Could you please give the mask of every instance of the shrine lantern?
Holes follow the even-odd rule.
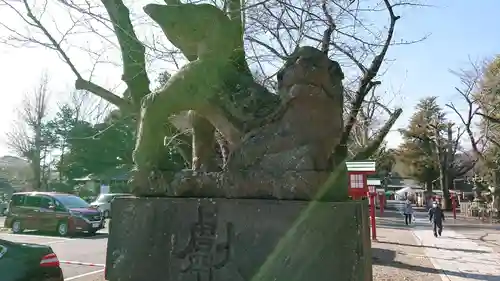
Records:
[[[367,175],[376,173],[375,165],[375,161],[353,161],[351,162],[346,162],[347,169],[348,173],[348,191],[349,195],[354,199],[360,199],[367,196],[368,188],[367,179]]]

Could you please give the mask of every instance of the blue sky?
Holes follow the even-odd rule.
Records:
[[[408,40],[417,39],[430,33],[430,37],[421,43],[392,47],[387,56],[393,61],[382,79],[383,87],[390,92],[401,91],[392,104],[403,107],[404,112],[394,129],[405,126],[412,113],[414,106],[420,98],[431,95],[439,96],[439,102],[443,105],[448,102],[461,103],[460,97],[454,92],[454,87],[458,85],[458,81],[448,70],[467,66],[469,56],[474,60],[492,56],[500,52],[500,38],[494,30],[497,25],[495,20],[500,7],[500,0],[483,0],[479,1],[465,0],[428,0],[435,3],[436,7],[411,9],[404,12],[396,11],[402,18],[397,22],[396,37]],[[8,148],[2,140],[16,117],[14,109],[18,106],[24,93],[32,90],[37,85],[41,70],[47,70],[51,79],[51,88],[53,92],[51,99],[52,104],[65,99],[74,82],[74,76],[53,51],[34,48],[13,49],[0,45],[0,76],[2,80],[0,91],[2,98],[0,104],[0,155],[9,154]],[[120,80],[121,68],[103,65],[95,76],[97,83],[108,88],[124,87]],[[400,140],[399,134],[394,131],[386,138],[391,147],[397,146]],[[88,58],[83,56],[74,56],[75,63],[82,69],[88,68]],[[2,21],[11,22],[16,20],[0,11]],[[0,36],[6,36],[0,29]],[[450,113],[449,118],[456,118]]]
[[[404,126],[413,112],[412,108],[420,98],[431,95],[439,96],[439,103],[443,105],[452,101],[457,104],[461,102],[460,96],[454,91],[454,87],[459,85],[456,77],[450,73],[450,69],[456,70],[460,68],[467,67],[469,58],[476,60],[492,56],[500,52],[500,36],[496,30],[498,25],[496,21],[497,13],[500,9],[500,1],[491,0],[477,1],[457,0],[435,1],[436,8],[418,8],[404,14],[398,23],[396,32],[398,37],[402,36],[406,39],[417,39],[426,34],[431,33],[430,37],[421,43],[411,45],[395,47],[390,50],[389,57],[396,60],[390,67],[383,80],[385,86],[392,84],[396,86],[402,84],[403,107],[404,113],[396,126]],[[397,134],[393,134],[387,139],[391,146],[395,146],[399,141]],[[456,118],[450,111],[449,118]]]

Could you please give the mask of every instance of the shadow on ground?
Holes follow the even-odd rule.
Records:
[[[480,250],[465,249],[457,248],[447,248],[434,246],[426,245],[427,246],[421,245],[415,245],[402,243],[394,242],[382,241],[378,241],[378,243],[385,244],[389,244],[402,246],[409,247],[428,248],[432,248],[436,249],[452,251],[459,251],[473,253],[489,253],[491,252]]]
[[[454,222],[453,220],[449,220],[445,222],[445,225],[451,228],[456,230],[465,229],[469,230],[470,229],[481,229],[496,230],[500,231],[500,225],[496,224],[485,223],[477,222],[466,222],[460,221],[458,220]]]
[[[391,250],[376,248],[372,248],[372,259],[373,265],[377,265],[394,267],[400,269],[405,269],[405,270],[422,272],[434,274],[444,274],[449,277],[459,277],[472,279],[479,280],[494,280],[491,278],[498,278],[495,276],[487,275],[483,274],[471,273],[466,273],[448,270],[440,270],[430,267],[419,266],[415,265],[411,265],[395,260],[396,256],[395,252]],[[413,245],[408,245],[402,244],[405,246],[415,246]],[[383,241],[378,243],[384,243]]]
[[[402,218],[402,216],[400,212],[396,210],[384,210],[384,212],[382,215],[378,209],[376,212],[376,216],[378,216],[380,218]]]
[[[405,224],[404,219],[396,218],[380,218],[376,220],[377,227],[382,228],[395,229],[410,230],[415,226],[414,224],[406,225]]]
[[[465,237],[448,237],[449,239],[462,240],[470,240],[483,242],[487,244],[489,244],[493,246],[500,247],[500,243],[493,239],[494,240],[485,239],[491,234],[489,233],[485,233],[483,234],[477,238]]]

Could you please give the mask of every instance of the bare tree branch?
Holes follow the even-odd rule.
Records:
[[[29,5],[27,0],[22,0],[28,18],[26,18],[12,5],[5,0],[0,0],[21,17],[27,24],[40,30],[47,38],[50,42],[50,44],[46,44],[32,39],[32,41],[46,47],[52,48],[58,52],[77,78],[75,85],[77,89],[90,91],[107,101],[119,107],[123,107],[128,105],[128,102],[99,86],[91,82],[84,79],[72,61],[63,49],[60,44],[51,34],[48,30],[33,13],[31,8]]]
[[[477,112],[477,115],[484,117],[486,119],[491,122],[498,124],[500,124],[500,118],[498,118],[484,114],[480,112]]]
[[[27,94],[24,98],[22,104],[17,110],[19,116],[13,125],[11,131],[7,133],[7,145],[19,156],[29,160],[34,175],[33,182],[33,188],[36,190],[41,190],[42,182],[42,168],[41,163],[46,156],[44,153],[49,147],[49,140],[45,139],[43,130],[48,112],[47,107],[49,93],[48,84],[48,76],[44,73],[41,78],[40,83],[32,94]]]
[[[149,85],[150,81],[146,73],[145,58],[145,48],[142,43],[138,40],[130,19],[130,13],[128,9],[124,4],[122,0],[102,0],[103,5],[104,5],[113,24],[114,30],[120,46],[123,64],[123,71],[122,80],[126,83],[131,94],[132,101],[135,107],[139,107],[141,99],[147,94],[149,93]]]
[[[353,160],[361,160],[366,159],[372,155],[380,146],[394,124],[402,113],[402,109],[397,109],[391,116],[391,118],[386,123],[369,145],[362,151],[357,154],[353,157]]]
[[[323,36],[321,47],[321,49],[326,55],[327,53],[328,55],[331,38],[333,32],[336,28],[336,26],[331,15],[330,14],[327,9],[327,2],[328,1],[324,0],[322,2],[322,9],[324,14],[327,19],[328,24]]]
[[[377,74],[381,66],[390,44],[393,36],[396,22],[400,17],[395,15],[393,9],[388,0],[384,0],[387,9],[390,17],[390,25],[385,43],[385,44],[380,52],[373,60],[370,66],[367,71],[364,75],[360,82],[360,85],[356,94],[356,97],[351,106],[351,111],[341,139],[340,143],[343,144],[347,143],[349,137],[352,129],[356,121],[358,114],[363,102],[365,97],[371,88],[378,83],[372,81]]]
[[[455,74],[459,76],[463,85],[464,85],[464,89],[461,89],[455,86],[455,89],[463,98],[467,105],[467,114],[464,116],[457,108],[453,103],[446,104],[446,106],[452,110],[459,118],[464,126],[467,134],[471,143],[472,148],[478,159],[485,160],[483,153],[480,150],[478,146],[478,142],[474,136],[472,129],[473,121],[474,117],[477,115],[479,108],[475,106],[474,102],[472,98],[473,91],[475,90],[477,85],[480,78],[480,74],[477,70],[473,73],[459,73],[455,72]]]
[[[269,45],[254,38],[249,37],[245,38],[249,41],[257,44],[260,45],[265,48],[276,56],[282,60],[286,60],[286,57],[282,55],[275,49]]]

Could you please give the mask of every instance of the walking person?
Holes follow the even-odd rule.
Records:
[[[445,221],[445,218],[444,213],[440,206],[437,202],[433,202],[433,206],[429,211],[429,221],[433,224],[433,228],[434,236],[437,237],[442,235],[443,225],[443,221]]]
[[[411,224],[412,220],[413,212],[413,208],[411,203],[408,199],[405,203],[404,209],[405,223],[407,225]]]

